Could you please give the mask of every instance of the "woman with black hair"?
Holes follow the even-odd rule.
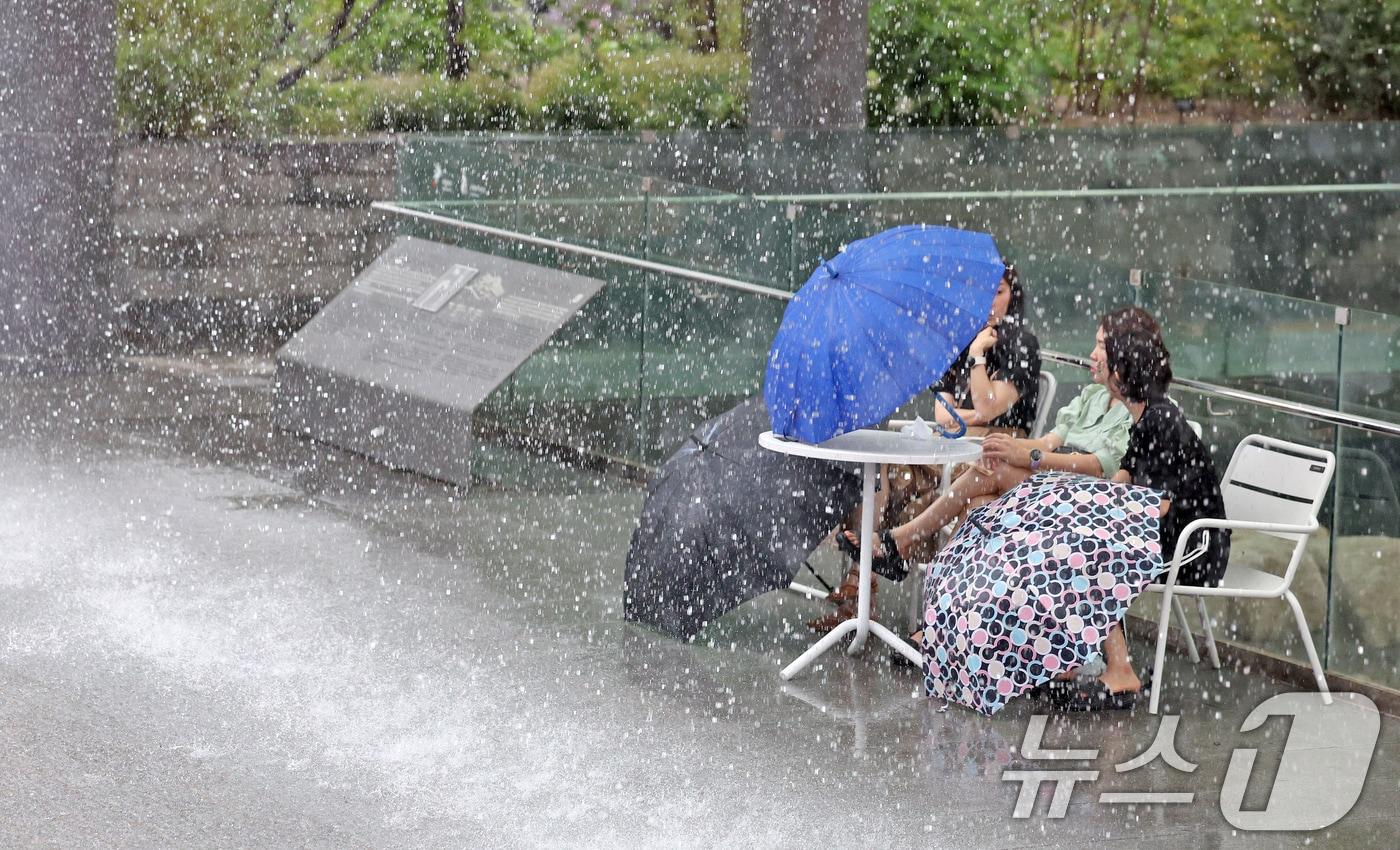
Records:
[[[1003,433],[1025,438],[1034,424],[1038,399],[1041,362],[1038,339],[1024,325],[1024,291],[1014,264],[1003,259],[1005,270],[992,302],[986,325],[931,389],[944,395],[974,434]],[[877,499],[877,529],[892,528],[910,521],[928,507],[938,495],[941,474],[932,467],[897,465],[882,467],[880,493]],[[858,555],[839,530],[836,543],[853,558],[841,585],[827,597],[838,609],[807,623],[812,630],[824,634],[854,616],[858,593]],[[955,426],[945,407],[936,406],[936,418],[945,427]],[[850,516],[844,527],[859,528],[859,511]],[[872,579],[872,594],[879,585]]]
[[[1127,448],[1114,481],[1153,488],[1162,492],[1160,538],[1163,560],[1171,561],[1182,529],[1197,518],[1224,518],[1224,507],[1217,474],[1204,444],[1191,428],[1177,405],[1165,396],[1172,377],[1170,354],[1159,337],[1137,330],[1109,335],[1105,340],[1106,366],[1109,374],[1108,389],[1127,408],[1133,420]],[[1053,692],[1066,710],[1122,709],[1134,707],[1142,686],[1131,665],[1121,624],[1112,628],[1101,647],[1107,668],[1099,678],[1085,682],[1076,680]],[[1230,531],[1214,529],[1199,532],[1183,549],[1188,555],[1200,548],[1200,554],[1182,566],[1177,580],[1184,585],[1211,586],[1220,583],[1229,557]]]
[[[1014,263],[1005,262],[1005,272],[994,299],[986,326],[959,356],[933,389],[943,394],[969,426],[1004,429],[1026,437],[1035,421],[1041,362],[1038,339],[1026,328],[1024,312],[1024,292]],[[946,409],[940,406],[935,409],[938,421],[947,427],[954,424]]]

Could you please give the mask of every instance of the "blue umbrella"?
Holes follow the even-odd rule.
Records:
[[[936,226],[908,224],[853,243],[829,262],[822,262],[789,304],[770,350],[764,392],[774,434],[813,443],[876,424],[939,378],[985,324],[1005,266],[992,239],[988,234]]]

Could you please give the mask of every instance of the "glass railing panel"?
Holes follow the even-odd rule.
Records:
[[[1229,182],[1229,153],[1216,153],[1221,140],[1229,137],[1229,128],[1194,128],[1183,131],[1132,130],[1032,129],[1013,127],[980,129],[920,130],[882,136],[875,161],[878,189],[889,191],[1055,189],[1063,191],[1151,186],[1220,185]]]
[[[1330,409],[1337,407],[1337,370],[1340,353],[1340,336],[1336,310],[1332,306],[1189,278],[1147,274],[1142,291],[1142,305],[1157,317],[1173,357],[1173,368],[1177,377],[1190,378]]]
[[[399,158],[397,198],[399,203],[413,208],[497,227],[510,227],[515,221],[515,208],[520,192],[520,170],[516,160],[501,146],[484,144],[479,140],[465,140],[436,137],[412,138],[405,143]]]
[[[1333,563],[1330,604],[1332,628],[1329,634],[1327,666],[1338,672],[1394,688],[1400,687],[1400,620],[1394,614],[1400,607],[1400,490],[1400,438],[1344,429],[1337,471],[1336,513],[1338,520],[1331,543]]]
[[[644,251],[646,227],[645,179],[639,177],[577,164],[529,159],[522,163],[519,201],[514,229],[548,238],[633,255]]]
[[[1352,309],[1343,334],[1341,409],[1345,412],[1389,422],[1400,423],[1400,316]]]
[[[680,183],[651,179],[648,183],[649,189],[647,258],[654,261],[768,286],[784,278],[791,263],[791,227],[787,204],[757,201],[749,197],[714,192]]]
[[[705,284],[692,283],[654,275],[648,280],[642,368],[646,423],[643,456],[649,463],[659,463],[701,422],[761,392],[768,351],[788,301]]]
[[[1334,565],[1331,604],[1334,625],[1329,640],[1329,668],[1391,687],[1400,687],[1400,620],[1393,615],[1400,607],[1400,461],[1400,437],[1372,433],[1343,428],[1337,473],[1336,511],[1340,519],[1333,544]],[[1342,411],[1385,421],[1400,423],[1400,317],[1364,311],[1352,311],[1342,337]]]
[[[747,136],[743,130],[707,131],[681,129],[666,133],[643,133],[637,159],[632,166],[636,172],[676,183],[707,187],[709,191],[721,193],[745,193],[747,185],[744,175],[747,169]]]
[[[743,192],[758,195],[804,193],[852,193],[869,192],[875,188],[871,168],[877,137],[863,130],[806,131],[802,130],[752,130],[747,134],[744,164],[741,172]]]

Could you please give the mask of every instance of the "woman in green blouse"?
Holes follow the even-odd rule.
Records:
[[[1038,471],[1057,470],[1107,478],[1117,472],[1128,443],[1133,418],[1125,406],[1111,397],[1106,387],[1107,375],[1104,341],[1106,333],[1140,330],[1161,339],[1158,324],[1149,313],[1134,306],[1109,312],[1100,321],[1090,359],[1092,383],[1057,414],[1054,428],[1040,439],[1020,439],[996,432],[984,438],[982,459],[957,478],[946,493],[908,523],[879,533],[880,547],[874,554],[876,572],[889,576],[904,575],[906,558],[925,559],[939,530],[963,513],[1003,494]],[[847,530],[848,544],[859,545],[856,536]]]

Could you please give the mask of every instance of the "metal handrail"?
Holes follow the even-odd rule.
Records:
[[[375,202],[371,208],[384,212],[496,237],[608,261],[675,277],[719,286],[782,300],[791,300],[794,293],[713,274],[633,257],[617,253],[421,211],[388,202]],[[1400,437],[1400,424],[1365,417],[1185,378],[1174,378],[1173,386],[1210,396],[1260,406],[1327,423],[1391,437]],[[1088,369],[1089,361],[1083,357],[1041,349],[1042,359]]]
[[[1222,386],[1188,378],[1173,378],[1172,385],[1204,395],[1261,406],[1335,425],[1343,426],[1388,436],[1400,437],[1400,424],[1385,421]],[[1087,369],[1090,365],[1086,358],[1042,349],[1040,353],[1043,359]]]
[[[789,301],[794,293],[726,277],[646,260],[603,250],[532,235],[417,210],[386,202],[374,202],[373,209],[497,237],[627,265],[637,268]]]

